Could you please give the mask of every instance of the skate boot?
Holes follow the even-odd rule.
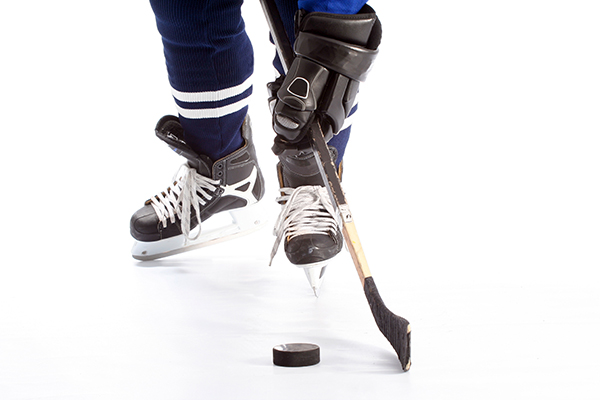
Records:
[[[271,255],[272,261],[282,241],[284,242],[284,250],[289,261],[298,267],[303,268],[316,297],[321,284],[326,267],[341,250],[343,246],[343,238],[339,226],[337,214],[318,169],[317,162],[310,149],[304,151],[286,151],[278,157],[280,161],[277,165],[281,196],[276,200],[283,206],[275,226],[274,233],[276,240]],[[337,158],[335,148],[330,147],[333,160]]]
[[[145,205],[132,216],[130,224],[130,232],[136,241],[132,250],[133,257],[139,260],[152,260],[184,252],[238,237],[255,231],[266,224],[260,211],[258,201],[264,196],[264,180],[258,165],[252,138],[250,123],[248,117],[240,130],[245,142],[242,148],[214,162],[206,156],[195,153],[183,140],[183,130],[177,117],[173,116],[165,116],[156,125],[156,135],[178,153],[188,160],[175,175],[173,184],[164,191],[146,201]],[[205,222],[214,215],[226,211],[230,214],[232,221],[212,229],[206,229]]]

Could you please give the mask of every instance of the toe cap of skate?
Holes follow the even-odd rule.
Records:
[[[290,262],[295,265],[310,264],[328,260],[332,258],[340,252],[343,244],[329,235],[316,234],[314,235],[304,235],[299,237],[293,238],[285,243],[285,252]]]

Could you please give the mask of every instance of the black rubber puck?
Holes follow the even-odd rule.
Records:
[[[318,345],[306,343],[292,343],[288,344],[284,344],[278,345],[273,348],[273,362],[275,365],[287,367],[298,367],[309,366],[317,364],[320,362],[320,349]]]

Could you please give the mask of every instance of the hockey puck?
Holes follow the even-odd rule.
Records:
[[[306,343],[291,343],[287,344],[276,345],[273,349],[273,363],[278,366],[291,367],[298,367],[309,366],[317,364],[320,362],[320,349],[318,345]]]

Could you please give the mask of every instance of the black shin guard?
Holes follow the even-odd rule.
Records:
[[[325,125],[329,138],[340,130],[354,103],[360,82],[364,81],[376,57],[381,37],[381,25],[373,9],[366,4],[359,13],[354,15],[345,15],[316,12],[308,13],[302,10],[296,15],[297,37],[294,47],[296,57],[283,81],[274,82],[269,87],[273,94],[273,127],[278,136],[279,144],[284,143],[296,145],[304,140],[304,129],[316,111],[319,115],[321,123]]]

